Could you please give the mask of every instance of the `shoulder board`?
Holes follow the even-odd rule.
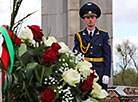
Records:
[[[81,29],[80,32],[84,30],[85,29]]]
[[[100,29],[99,30],[99,31],[108,32],[106,30]]]
[[[79,33],[81,32],[85,29],[81,29],[81,30],[76,33]]]

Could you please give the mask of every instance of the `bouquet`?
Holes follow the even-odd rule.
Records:
[[[103,99],[107,96],[107,92],[105,90],[101,89],[101,86],[97,83],[98,77],[95,70],[92,69],[92,65],[88,61],[84,60],[84,56],[80,53],[76,51],[72,52],[64,42],[58,42],[55,37],[51,36],[45,37],[42,31],[39,26],[35,25],[31,25],[33,26],[28,26],[24,28],[21,32],[19,36],[22,42],[19,48],[15,52],[15,58],[14,62],[13,71],[9,74],[7,75],[8,85],[4,94],[3,95],[6,101],[10,100],[10,102],[19,102],[17,101],[24,102],[69,102],[97,102],[97,100],[103,101]]]

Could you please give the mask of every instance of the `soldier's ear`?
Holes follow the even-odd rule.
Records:
[[[83,21],[86,23],[86,19],[84,17]]]

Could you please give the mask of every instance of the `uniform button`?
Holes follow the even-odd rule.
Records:
[[[93,52],[90,53],[93,54]]]
[[[94,46],[91,46],[91,50],[93,47]]]
[[[98,45],[101,46],[101,44]]]

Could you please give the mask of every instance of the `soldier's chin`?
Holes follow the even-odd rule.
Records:
[[[94,26],[92,25],[87,26],[91,28]]]

